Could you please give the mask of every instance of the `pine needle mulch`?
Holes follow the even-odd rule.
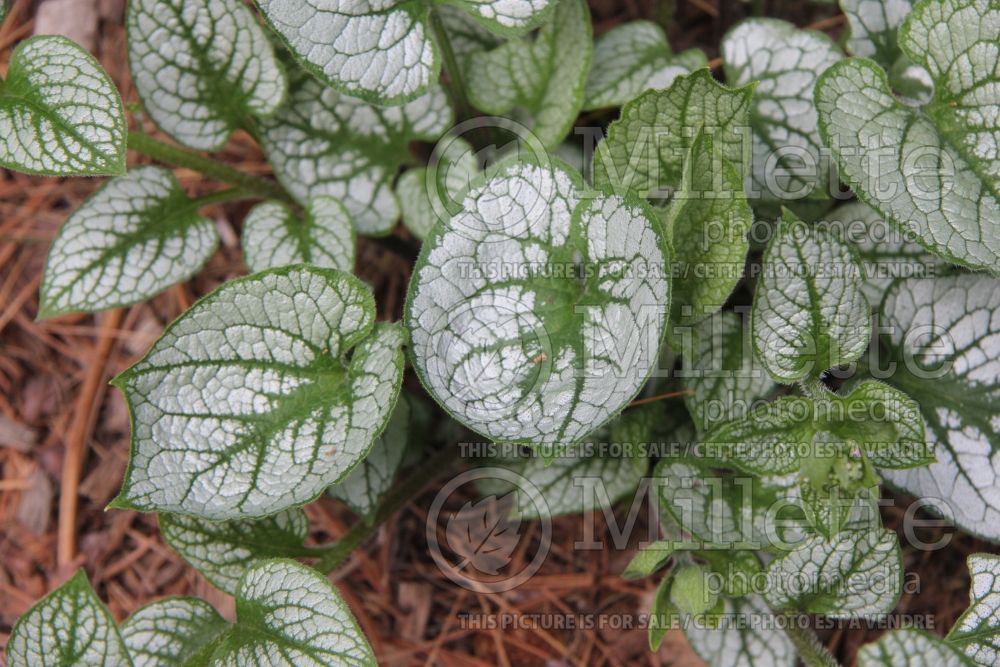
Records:
[[[5,644],[13,623],[30,605],[82,566],[118,620],[149,602],[171,594],[204,596],[226,616],[233,616],[233,600],[210,585],[163,543],[152,515],[103,509],[118,490],[128,456],[128,418],[122,396],[106,382],[141,356],[163,328],[197,298],[227,280],[245,273],[236,232],[247,206],[229,205],[211,210],[221,233],[220,249],[193,281],[170,289],[145,304],[97,315],[64,316],[37,323],[37,292],[48,247],[66,216],[100,185],[99,180],[34,178],[0,170],[0,650]],[[460,588],[444,577],[428,554],[425,536],[426,510],[435,494],[426,491],[386,523],[332,578],[370,639],[381,664],[402,667],[524,667],[670,665],[685,667],[701,665],[678,631],[671,631],[658,654],[649,652],[640,614],[648,611],[655,581],[624,582],[618,575],[634,553],[638,537],[647,535],[645,510],[639,512],[633,537],[626,548],[589,551],[573,547],[584,536],[580,517],[562,518],[554,523],[551,552],[537,575],[511,592],[485,595]],[[906,551],[906,568],[919,574],[921,593],[903,595],[900,613],[932,614],[942,632],[966,605],[968,580],[963,557],[988,546],[956,533],[949,548],[936,552]],[[398,319],[411,266],[397,254],[373,243],[361,242],[358,265],[361,276],[374,285],[383,318]],[[120,15],[102,19],[96,51],[129,102],[135,100],[125,67],[124,32]],[[678,8],[685,25],[674,29],[679,41],[706,44],[718,39],[718,18],[728,7],[712,0],[697,0]],[[341,536],[356,519],[338,503],[327,498],[308,508],[316,543]],[[0,34],[0,62],[7,62],[12,45],[32,33],[33,0],[16,0]],[[654,5],[633,0],[593,2],[596,26],[603,31],[628,18],[655,17]],[[269,169],[255,144],[239,134],[220,157],[249,171],[266,175]],[[837,629],[823,633],[832,649],[850,664],[863,634]],[[181,169],[180,180],[193,194],[217,186]],[[598,516],[594,535],[610,545],[612,533]],[[523,525],[525,546],[537,541],[537,524]],[[901,523],[902,509],[885,512],[891,526]],[[515,571],[530,549],[519,548],[513,555]],[[624,524],[628,506],[616,510],[619,524]],[[951,530],[936,528],[927,541]]]

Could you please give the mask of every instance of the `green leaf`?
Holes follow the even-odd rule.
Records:
[[[245,261],[251,273],[287,265],[304,263],[349,272],[353,272],[355,260],[355,231],[348,212],[338,200],[327,196],[317,196],[310,203],[302,219],[286,204],[275,201],[264,202],[254,207],[244,221],[242,240]]]
[[[138,303],[177,283],[185,281],[200,269],[217,248],[218,234],[215,223],[199,214],[200,201],[188,198],[172,172],[164,168],[149,166],[135,168],[126,175],[110,180],[84,203],[64,224],[50,249],[40,290],[39,319],[76,311],[95,311]]]
[[[735,165],[744,166],[744,140],[755,83],[739,88],[730,88],[716,82],[707,68],[676,78],[671,86],[665,90],[647,91],[623,107],[619,119],[609,126],[607,138],[599,144],[594,159],[594,183],[600,186],[609,186],[616,192],[633,191],[641,196],[662,199],[680,187],[683,175],[683,162],[700,128],[713,133],[716,150],[727,160]]]
[[[901,54],[897,41],[897,31],[912,8],[913,0],[840,0],[840,7],[846,16],[850,31],[847,47],[853,55],[872,59],[887,69],[895,63]]]
[[[250,566],[268,558],[304,556],[303,542],[308,534],[308,521],[302,509],[292,509],[258,520],[239,520],[218,522],[180,515],[159,514],[160,529],[165,541],[192,566],[198,570],[215,586],[228,593],[234,593],[243,574]]]
[[[2,23],[5,19],[8,11],[7,0],[0,0],[0,23]]]
[[[255,564],[246,571],[235,594],[237,621],[225,641],[214,653],[210,663],[211,667],[241,667],[266,664],[276,667],[298,667],[302,665],[335,665],[339,667],[377,667],[372,650],[347,606],[323,574],[294,561],[277,559]]]
[[[674,554],[674,550],[669,541],[657,541],[637,552],[624,571],[622,577],[628,580],[643,578],[654,573],[663,567]]]
[[[711,591],[708,580],[710,570],[704,566],[693,564],[687,564],[676,568],[673,574],[673,581],[670,592],[671,603],[681,612],[691,615],[703,614],[714,607],[718,601],[718,592]]]
[[[127,130],[121,98],[109,76],[89,53],[68,39],[57,36],[39,36],[21,42],[12,54],[6,80],[0,80],[0,166],[31,174],[61,176],[86,175],[117,175],[125,173],[126,134]]]
[[[764,261],[753,304],[752,323],[754,347],[762,364],[776,382],[788,384],[810,377],[819,377],[825,370],[857,360],[868,347],[871,337],[870,309],[862,291],[862,270],[851,248],[822,228],[806,225],[786,210],[764,255]]]
[[[807,538],[791,552],[770,562],[767,572],[767,586],[764,596],[768,604],[774,609],[792,609],[839,618],[869,618],[887,614],[895,605],[902,587],[902,564],[900,548],[895,533],[883,529],[873,530],[850,530],[841,532],[831,539],[818,536]]]
[[[798,28],[782,20],[759,18],[743,21],[727,33],[722,42],[726,80],[735,85],[745,85],[757,80],[750,117],[753,159],[752,174],[755,188],[763,200],[773,202],[828,198],[830,180],[828,159],[823,153],[817,125],[817,115],[813,100],[813,89],[819,75],[842,57],[841,51],[825,34]]]
[[[392,487],[397,472],[404,459],[414,425],[411,416],[410,400],[403,394],[398,401],[385,430],[376,440],[368,454],[361,462],[343,481],[330,487],[329,494],[345,503],[356,513],[370,523],[374,518],[374,513],[383,497]]]
[[[706,434],[702,443],[711,455],[734,465],[740,469],[757,475],[786,474],[798,470],[802,453],[811,449],[814,437],[821,426],[817,424],[818,410],[812,399],[796,396],[783,396],[775,401],[756,407],[745,417],[723,423]]]
[[[560,166],[507,163],[465,197],[463,209],[446,224],[438,225],[424,244],[409,291],[406,310],[414,367],[427,390],[451,415],[471,429],[492,439],[542,445],[577,442],[619,413],[636,396],[654,367],[669,305],[669,286],[665,276],[665,244],[653,213],[638,201],[583,191],[579,176]]]
[[[945,0],[918,3],[900,30],[899,45],[911,60],[929,71],[934,87],[934,98],[921,110],[902,104],[893,97],[884,71],[871,61],[860,59],[843,60],[822,75],[815,91],[822,136],[838,161],[842,175],[862,199],[900,228],[914,231],[918,242],[945,259],[975,269],[1000,273],[1000,232],[985,222],[1000,217],[1000,154],[994,149],[1000,138],[993,115],[1000,102],[1000,90],[993,84],[1000,28],[1000,4],[995,0]]]
[[[396,187],[404,224],[417,238],[425,239],[435,225],[460,209],[462,199],[479,173],[479,165],[474,148],[461,138],[445,139],[437,145],[428,166],[407,170],[400,178]]]
[[[672,53],[662,28],[655,23],[643,20],[636,20],[617,26],[595,40],[591,67],[586,82],[583,110],[589,110],[621,106],[646,90],[668,88],[676,77],[707,65],[707,58],[701,49],[691,49],[676,55]]]
[[[959,648],[976,664],[985,667],[996,664],[1000,658],[1000,556],[983,553],[970,555],[967,561],[971,579],[969,607],[956,622],[946,638],[950,644]]]
[[[704,432],[721,423],[746,416],[750,410],[771,394],[776,386],[756,359],[748,333],[744,328],[741,315],[726,311],[705,319],[692,329],[693,340],[691,353],[684,356],[684,386],[690,392],[684,399],[698,430]]]
[[[338,271],[299,265],[260,273],[227,283],[197,303],[170,325],[146,356],[114,380],[128,400],[133,425],[131,457],[122,492],[111,505],[149,511],[179,513],[214,520],[262,517],[306,503],[346,475],[365,455],[387,422],[399,390],[403,368],[402,331],[398,325],[374,325],[375,309],[371,291],[355,277]]]
[[[685,160],[682,184],[664,217],[664,225],[674,248],[684,250],[675,256],[671,326],[687,327],[702,320],[722,307],[742,277],[749,245],[747,234],[753,222],[753,214],[744,194],[742,180],[734,167],[716,149],[716,140],[702,129],[698,132]]]
[[[592,47],[589,11],[584,0],[560,0],[550,21],[543,26],[533,40],[512,40],[491,51],[472,54],[468,69],[467,94],[472,104],[482,111],[491,114],[505,114],[516,108],[527,111],[531,118],[531,131],[546,148],[554,148],[567,136],[582,106]]]
[[[724,667],[795,667],[798,663],[794,648],[785,634],[773,620],[774,616],[759,596],[750,596],[745,598],[724,600],[723,615],[717,628],[693,619],[681,625],[692,648],[708,665]]]
[[[896,362],[887,380],[904,391],[918,403],[926,425],[927,438],[938,461],[928,467],[902,471],[884,471],[887,481],[918,497],[926,497],[933,507],[966,531],[994,541],[1000,540],[1000,493],[996,481],[1000,471],[1000,430],[996,417],[1000,409],[1000,281],[986,276],[963,275],[944,278],[900,281],[889,290],[882,305],[882,325],[888,331],[884,341],[890,345],[890,363]]]
[[[130,4],[126,21],[130,68],[137,91],[147,111],[161,129],[179,142],[195,149],[213,151],[223,147],[234,129],[247,126],[251,116],[269,115],[274,112],[284,99],[287,87],[285,75],[271,44],[252,11],[240,0],[133,0]]]
[[[381,108],[339,93],[300,73],[291,83],[289,100],[274,116],[260,121],[261,143],[278,179],[301,204],[306,205],[314,198],[324,195],[339,199],[352,217],[356,230],[362,234],[385,234],[392,228],[399,216],[399,204],[392,190],[392,183],[401,163],[410,159],[409,142],[416,140],[434,140],[451,126],[453,116],[443,89],[436,84],[425,94],[402,106]]]
[[[213,648],[226,634],[230,626],[211,605],[201,599],[173,597],[157,601],[142,607],[126,619],[121,628],[121,634],[135,667],[191,667],[205,663]]]
[[[920,406],[907,394],[889,385],[876,381],[863,381],[848,394],[838,399],[837,412],[847,417],[827,421],[824,426],[849,443],[859,445],[870,461],[880,468],[899,469],[914,468],[929,465],[935,461],[932,448],[927,444],[923,420],[920,414]],[[863,415],[861,419],[854,418],[850,415]]]
[[[302,66],[315,76],[341,92],[383,105],[397,104],[414,99],[437,82],[441,58],[429,25],[429,11],[436,11],[432,3],[418,4],[397,0],[385,2],[334,0],[319,2],[315,0],[256,0],[267,22],[282,39]],[[452,4],[459,6],[492,31],[504,34],[516,34],[533,27],[546,18],[551,6],[551,0],[521,0],[514,2],[499,0],[455,0]]]
[[[463,81],[468,78],[469,61],[472,54],[477,52],[490,50],[499,46],[505,41],[503,37],[485,28],[482,23],[474,19],[466,12],[453,5],[437,4],[434,9],[437,18],[443,27],[457,61]],[[547,7],[554,7],[553,3],[549,2]]]
[[[932,277],[945,272],[946,264],[913,240],[913,235],[888,224],[879,213],[861,201],[853,201],[836,208],[825,216],[826,222],[846,231],[846,237],[858,252],[863,266],[865,279],[862,288],[873,310],[877,310],[887,290],[896,279],[911,277]]]
[[[132,663],[111,614],[93,591],[82,568],[70,579],[31,607],[15,624],[7,643],[6,656],[8,667],[70,667],[78,665],[111,665],[131,667]]]
[[[672,578],[669,574],[663,577],[654,594],[650,614],[648,633],[649,648],[654,652],[658,651],[666,634],[674,625],[678,613],[670,600],[670,590]]]
[[[904,628],[884,634],[875,642],[862,646],[858,653],[858,667],[977,667],[977,665],[938,637],[916,628]]]

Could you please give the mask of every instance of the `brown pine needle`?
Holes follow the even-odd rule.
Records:
[[[681,397],[693,394],[691,390],[686,389],[678,391],[666,393],[632,401],[629,405],[629,407],[633,407],[667,399]]]

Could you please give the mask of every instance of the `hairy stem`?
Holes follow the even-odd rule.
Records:
[[[291,197],[280,184],[272,180],[245,173],[226,164],[192,151],[160,141],[145,133],[130,130],[128,137],[128,148],[161,162],[177,167],[194,170],[214,180],[226,183],[242,190],[248,195],[257,198],[272,198],[288,202],[293,202]]]
[[[323,547],[321,556],[315,567],[319,571],[328,573],[340,566],[350,555],[353,550],[369,539],[380,526],[393,514],[400,509],[428,483],[436,477],[450,468],[451,464],[458,456],[459,449],[452,444],[440,450],[416,469],[408,473],[404,480],[388,493],[376,510],[370,522],[359,522],[352,527],[338,540],[328,547]]]
[[[802,615],[786,612],[783,626],[785,633],[795,648],[803,663],[808,667],[840,667],[839,663],[821,643],[813,631],[800,622]]]

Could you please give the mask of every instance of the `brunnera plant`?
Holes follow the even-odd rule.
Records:
[[[132,421],[131,461],[114,507],[157,513],[164,538],[184,559],[237,601],[233,623],[201,599],[170,598],[147,605],[117,625],[81,572],[33,606],[14,627],[6,649],[9,666],[375,665],[375,654],[327,577],[375,528],[456,458],[454,442],[423,442],[414,432],[517,444],[536,456],[487,459],[542,488],[546,507],[515,520],[592,510],[579,478],[601,479],[610,505],[652,479],[662,538],[639,551],[622,576],[658,576],[648,636],[654,651],[675,624],[710,665],[749,667],[837,664],[802,621],[809,614],[852,620],[882,618],[897,605],[904,574],[900,543],[877,512],[881,484],[909,493],[970,534],[1000,543],[1000,152],[1000,0],[840,0],[850,31],[843,45],[773,17],[744,19],[725,34],[718,81],[701,49],[674,53],[657,23],[632,21],[595,37],[584,0],[394,2],[328,0],[129,0],[127,19],[129,62],[141,106],[130,123],[116,87],[92,56],[63,37],[38,36],[17,44],[0,87],[0,166],[36,175],[110,177],[65,223],[51,247],[41,283],[39,318],[128,307],[192,277],[216,250],[219,234],[205,206],[255,200],[241,227],[248,276],[227,282],[184,312],[138,362],[112,381],[126,396]],[[944,639],[914,628],[892,631],[859,652],[861,666],[1000,665],[1000,559],[979,553],[969,558],[970,606]],[[401,322],[379,322],[373,291],[353,274],[358,236],[372,237],[414,263]],[[326,493],[358,514],[357,525],[333,544],[311,545],[304,506]],[[259,142],[275,178],[248,174],[211,157],[239,129]],[[573,131],[583,111],[607,126],[605,139],[581,156]],[[173,172],[190,169],[225,187],[191,197]],[[588,447],[608,442],[688,444],[660,451]],[[172,143],[137,131],[147,117]],[[127,148],[155,163],[127,167]],[[420,380],[403,389],[408,369]]]

